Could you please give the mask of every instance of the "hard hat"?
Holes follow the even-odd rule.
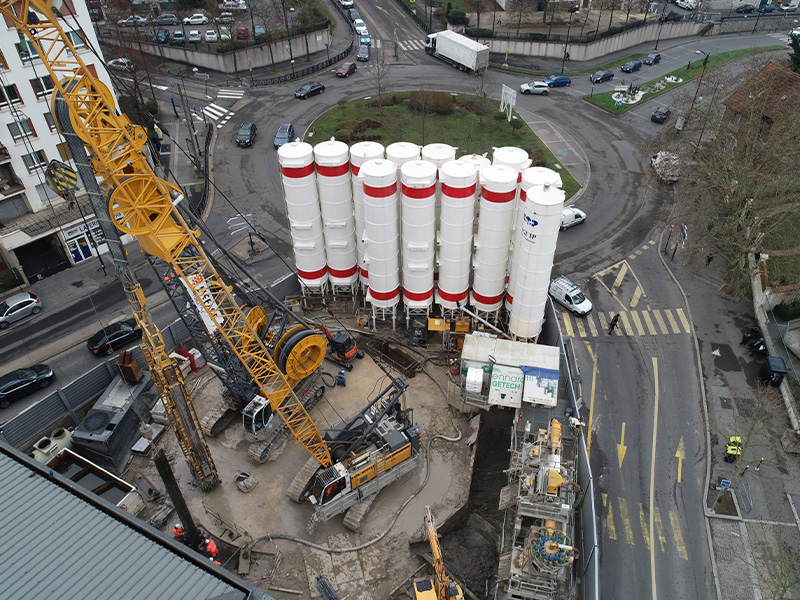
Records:
[[[175,527],[176,528],[181,528],[183,527],[181,523],[182,522],[176,522]]]
[[[210,539],[209,538],[205,538],[205,540],[204,540],[206,544],[210,543]]]

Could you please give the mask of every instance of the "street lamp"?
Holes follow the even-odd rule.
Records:
[[[329,43],[325,43],[326,50],[328,63],[330,61],[329,48]]]
[[[571,18],[568,25],[567,38],[565,44],[563,58],[562,57],[561,74],[565,73],[564,72],[565,61],[569,58],[568,47],[569,40],[571,28]]]
[[[665,0],[662,10],[661,18],[659,20],[659,27],[658,32],[657,39],[654,50],[657,50],[663,26],[664,21],[666,14],[667,4],[668,0]]]
[[[703,63],[703,66],[696,90],[685,121],[685,126],[688,127],[689,122],[693,108],[699,92],[702,82],[703,77],[711,54],[698,49],[695,52],[695,54],[701,54],[705,56]]]

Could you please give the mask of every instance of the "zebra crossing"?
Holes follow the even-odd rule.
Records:
[[[767,35],[785,44],[789,45],[789,36],[786,32],[780,31],[782,32],[775,32]]]
[[[671,541],[680,559],[688,561],[688,555],[683,536],[680,517],[675,511],[669,510],[666,515],[662,515],[662,511],[657,507],[653,507],[654,535],[656,539],[651,540],[649,534],[649,512],[642,503],[638,503],[638,520],[630,514],[636,507],[629,508],[627,500],[621,497],[611,498],[605,493],[601,494],[605,522],[605,531],[609,539],[623,541],[629,545],[636,546],[639,539],[650,549],[651,543],[657,544],[656,549],[660,548],[661,552],[666,552]]]
[[[413,50],[424,50],[425,46],[424,40],[416,39],[406,40],[396,42],[399,49],[404,52],[409,52]],[[384,45],[387,51],[394,49],[394,42],[391,40],[386,41],[378,39],[374,39],[372,42],[374,49],[381,49]]]
[[[683,308],[671,309],[629,310],[619,312],[620,318],[616,329],[612,334],[628,337],[640,337],[664,335],[682,335],[691,333],[690,323]],[[559,318],[567,335],[572,337],[587,338],[599,337],[607,335],[608,324],[614,314],[601,311],[594,312],[584,317],[578,317],[562,309]]]
[[[217,122],[217,128],[221,128],[234,116],[235,112],[230,111],[214,103],[211,103],[202,108],[201,115],[196,112],[193,113],[194,117],[197,121],[204,121],[209,118]]]
[[[217,100],[224,99],[241,99],[244,94],[244,89],[221,89],[217,94]]]

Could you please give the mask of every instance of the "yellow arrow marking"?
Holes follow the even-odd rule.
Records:
[[[684,440],[682,435],[679,442],[678,448],[675,455],[678,459],[677,482],[681,483],[682,467],[682,463],[685,457],[685,449]]]
[[[621,468],[627,448],[624,444],[625,426],[625,421],[622,424],[622,430],[621,435],[620,442],[617,446],[619,466]]]

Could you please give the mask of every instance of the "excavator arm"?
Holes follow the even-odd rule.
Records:
[[[216,324],[220,333],[245,367],[259,390],[286,423],[291,432],[325,468],[333,463],[323,438],[255,330],[234,300],[229,289],[212,266],[199,241],[199,232],[191,230],[176,207],[184,198],[178,187],[156,176],[142,151],[147,138],[144,129],[117,112],[112,94],[106,85],[91,74],[59,22],[60,1],[26,0],[15,2],[0,0],[0,10],[30,42],[50,75],[54,86],[54,98],[59,97],[68,105],[73,129],[88,149],[95,173],[111,191],[108,206],[109,213],[120,231],[136,236],[144,252],[165,261],[188,286],[190,291]],[[323,359],[326,351],[324,339],[309,336],[301,341],[293,353],[305,358],[299,363],[309,365],[309,375]],[[141,323],[147,348],[159,348],[159,332],[141,309],[143,297],[131,298],[135,316]]]

